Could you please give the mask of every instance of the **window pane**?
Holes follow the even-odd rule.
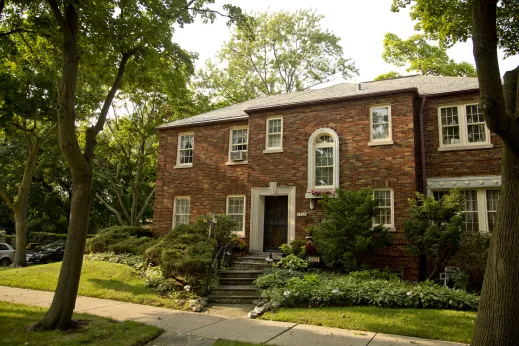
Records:
[[[277,133],[281,133],[281,119],[273,119],[269,120],[269,134]]]
[[[372,134],[372,138],[375,139],[382,139],[389,138],[389,124],[387,123],[385,124],[373,124]]]
[[[193,163],[193,151],[194,139],[194,135],[184,135],[180,137],[179,162],[181,164],[186,164]]]
[[[315,182],[316,186],[332,186],[333,184],[333,167],[316,167],[316,180]]]
[[[269,134],[268,139],[268,147],[281,147],[281,134]]]
[[[466,230],[474,231],[475,232],[479,231],[478,212],[477,190],[462,190],[462,194],[465,200],[465,209],[464,207],[465,215],[465,224]]]
[[[447,108],[442,108],[441,111],[442,138],[442,144],[459,144],[460,142],[459,126],[458,107],[449,107]]]
[[[433,195],[434,199],[438,201],[444,196],[449,194],[449,191],[447,190],[441,190],[439,191],[433,191]]]
[[[228,200],[227,213],[233,221],[237,223],[236,231],[241,232],[243,229],[245,212],[244,208],[245,202],[245,197],[229,197]]]
[[[373,124],[382,123],[388,123],[389,118],[388,113],[388,107],[381,107],[379,108],[372,108],[372,120]]]
[[[488,227],[488,232],[492,232],[495,226],[496,222],[497,211],[498,207],[498,203],[500,192],[499,190],[487,190],[486,193],[487,201],[487,205]]]
[[[232,146],[231,150],[234,151],[243,150],[247,150],[247,140],[248,130],[246,129],[239,129],[235,130],[232,130]]]
[[[189,224],[190,206],[190,200],[187,198],[177,198],[175,202],[175,226],[179,225],[180,224]]]
[[[374,197],[379,203],[377,212],[375,214],[374,220],[374,224],[379,225],[391,225],[392,223],[391,217],[392,211],[391,194],[391,190],[375,190],[374,193]]]
[[[321,135],[317,140],[317,144],[324,143],[333,143],[333,138],[331,136],[327,135]]]

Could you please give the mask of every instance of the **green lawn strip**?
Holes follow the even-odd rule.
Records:
[[[144,278],[140,277],[138,271],[126,265],[99,261],[84,261],[82,271],[78,295],[149,305],[172,308],[178,308],[174,300],[162,297],[151,289],[145,286]],[[52,263],[54,264],[32,266],[24,268],[14,268],[9,270],[3,271],[0,277],[0,285],[14,287],[48,291],[54,291],[57,283],[61,263]]]
[[[285,308],[267,313],[261,317],[262,319],[297,323],[356,330],[376,332],[457,342],[470,343],[477,313],[461,311],[424,309],[393,309],[374,307],[323,307],[321,308]]]
[[[0,301],[0,345],[40,345],[44,346],[65,345],[69,346],[89,344],[99,346],[143,345],[161,334],[161,330],[156,327],[131,321],[119,322],[110,319],[84,314],[74,314],[73,320],[81,322],[77,328],[65,332],[59,331],[29,331],[28,327],[35,322],[39,321],[44,315],[46,309],[42,308],[9,303]]]

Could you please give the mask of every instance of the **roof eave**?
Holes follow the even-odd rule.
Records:
[[[180,124],[167,124],[156,127],[156,130],[163,130],[173,128],[189,126],[203,125],[213,123],[238,121],[248,119],[248,115],[243,115],[245,116],[240,116],[229,118],[214,119],[203,121],[199,121]]]
[[[447,96],[455,94],[464,93],[468,93],[479,92],[479,87],[477,88],[467,89],[463,90],[459,90],[446,92],[436,93],[425,93],[419,95],[421,96],[433,97],[442,96]]]

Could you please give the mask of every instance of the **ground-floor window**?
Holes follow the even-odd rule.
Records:
[[[492,232],[495,225],[500,190],[495,189],[468,189],[460,191],[465,200],[465,205],[464,209],[465,213],[465,226],[466,230],[486,232]],[[448,194],[448,190],[439,190],[433,191],[433,195],[436,200],[438,200],[445,195]]]
[[[231,219],[237,223],[236,232],[244,235],[245,231],[244,227],[245,223],[244,221],[245,217],[245,196],[227,196],[227,214]]]
[[[180,197],[175,197],[174,205],[173,228],[181,224],[189,224],[190,218],[190,197],[184,196]]]
[[[394,227],[393,216],[393,191],[389,189],[380,189],[374,190],[374,197],[379,203],[377,211],[374,218],[374,225],[382,225],[390,228]]]

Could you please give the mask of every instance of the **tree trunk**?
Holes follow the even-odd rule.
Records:
[[[55,329],[68,330],[72,325],[72,315],[74,310],[83,260],[83,255],[88,231],[88,227],[92,197],[92,176],[90,172],[79,176],[73,174],[73,186],[71,208],[71,212],[65,251],[58,282],[51,306],[43,319],[33,327],[43,329]]]
[[[472,345],[479,346],[490,346],[519,345],[519,329],[516,324],[519,319],[519,271],[517,267],[519,260],[519,215],[516,204],[519,199],[519,153],[515,153],[505,146],[502,161],[502,184],[496,225],[493,232],[488,257],[484,281],[478,311],[475,330]]]

